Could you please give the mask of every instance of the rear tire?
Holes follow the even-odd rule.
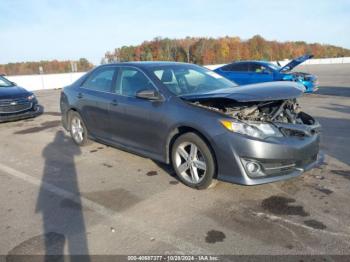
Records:
[[[194,133],[190,132],[182,135],[177,138],[172,147],[171,158],[173,167],[177,175],[182,182],[188,186],[193,188],[200,189],[205,189],[211,187],[212,184],[216,184],[213,179],[216,171],[216,166],[213,154],[206,142],[199,136]]]
[[[69,129],[73,142],[80,146],[84,146],[88,144],[90,142],[88,138],[88,132],[84,122],[81,117],[80,114],[72,110],[69,114]]]

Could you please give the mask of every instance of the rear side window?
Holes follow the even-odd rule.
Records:
[[[112,85],[116,70],[117,69],[113,68],[109,67],[110,68],[102,68],[93,72],[89,77],[83,84],[82,87],[93,90],[98,91],[106,92],[110,92],[111,90]]]
[[[141,90],[148,89],[154,89],[153,85],[152,84],[148,78],[140,71],[134,68],[122,68],[119,70],[119,74],[115,91],[115,93],[119,94],[124,96],[135,97],[137,92]]]
[[[223,71],[236,71],[240,72],[249,71],[249,68],[247,63],[237,63],[233,64],[230,64],[223,67],[222,68]]]

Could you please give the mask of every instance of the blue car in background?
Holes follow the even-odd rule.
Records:
[[[242,61],[231,63],[216,69],[214,71],[219,74],[230,80],[235,82],[240,85],[244,85],[263,82],[280,81],[293,81],[301,83],[305,88],[305,93],[310,93],[315,92],[318,88],[318,84],[317,77],[311,74],[300,72],[291,72],[291,70],[305,61],[313,57],[313,55],[305,55],[294,59],[284,66],[276,65],[270,62],[266,61]]]

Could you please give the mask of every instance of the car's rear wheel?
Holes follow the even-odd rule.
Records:
[[[82,146],[86,145],[89,141],[88,136],[88,132],[84,123],[81,117],[78,112],[72,111],[69,114],[69,127],[71,136],[73,140],[77,145]]]
[[[214,183],[213,178],[216,170],[214,157],[209,147],[203,139],[194,133],[185,133],[177,138],[172,147],[172,163],[175,171],[180,180],[185,184],[193,188],[201,189],[205,189],[209,187]]]

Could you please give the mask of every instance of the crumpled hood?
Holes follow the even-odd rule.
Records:
[[[9,99],[20,98],[25,97],[31,95],[31,93],[25,89],[21,87],[17,86],[13,86],[9,87],[0,87],[0,100],[3,99]]]
[[[278,82],[268,82],[256,84],[240,86],[230,88],[222,89],[217,90],[203,94],[190,94],[181,96],[184,100],[195,101],[206,100],[215,98],[228,99],[233,100],[237,102],[249,102],[266,101],[283,100],[297,98],[301,96],[304,93],[305,89],[302,85],[294,82],[284,81],[280,81]]]
[[[280,72],[283,72],[292,70],[294,68],[307,60],[312,58],[314,56],[312,55],[303,55],[305,56],[301,56],[292,60],[287,64],[285,66],[281,67]]]

